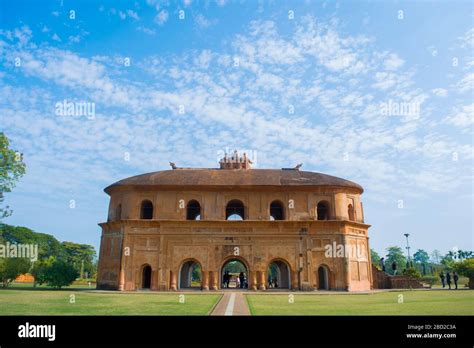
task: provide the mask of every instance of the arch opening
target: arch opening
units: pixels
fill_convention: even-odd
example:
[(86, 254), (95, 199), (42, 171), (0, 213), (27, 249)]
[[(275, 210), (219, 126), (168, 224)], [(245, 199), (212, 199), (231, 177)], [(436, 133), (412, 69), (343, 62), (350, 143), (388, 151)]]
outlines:
[(226, 220), (245, 220), (245, 208), (243, 202), (239, 200), (235, 199), (228, 202), (226, 208)]
[(322, 201), (317, 204), (317, 220), (329, 220), (329, 203), (326, 201)]
[(201, 220), (201, 207), (198, 201), (194, 200), (192, 200), (188, 202), (187, 206), (186, 215), (186, 219), (189, 220)]
[(201, 265), (196, 260), (190, 260), (182, 264), (180, 271), (179, 278), (179, 283), (178, 285), (180, 289), (189, 288), (194, 288), (201, 289), (202, 272)]
[(268, 278), (267, 282), (268, 288), (291, 289), (291, 278), (290, 269), (287, 263), (280, 260), (277, 260), (270, 263), (268, 269)]
[(151, 278), (152, 270), (150, 265), (144, 265), (142, 269), (142, 280), (141, 285), (142, 289), (150, 289), (151, 285)]
[(348, 207), (348, 214), (349, 220), (354, 221), (355, 221), (355, 215), (354, 208), (352, 204), (349, 204)]
[(238, 259), (231, 259), (225, 262), (221, 270), (221, 288), (233, 288), (248, 289), (248, 271), (247, 267), (244, 262)]
[(144, 200), (141, 204), (140, 218), (143, 219), (152, 219), (153, 217), (153, 204), (152, 202), (148, 200)]
[(323, 265), (318, 268), (318, 289), (321, 290), (328, 290), (329, 288), (329, 271), (327, 267)]
[(283, 205), (280, 201), (274, 200), (276, 201), (271, 202), (270, 207), (270, 220), (284, 220), (285, 218), (284, 209)]

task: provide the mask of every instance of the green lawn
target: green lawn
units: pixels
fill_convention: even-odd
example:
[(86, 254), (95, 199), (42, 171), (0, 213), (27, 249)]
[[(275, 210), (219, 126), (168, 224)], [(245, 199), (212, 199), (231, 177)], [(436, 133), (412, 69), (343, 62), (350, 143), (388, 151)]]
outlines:
[[(289, 296), (281, 294), (264, 295), (256, 294), (247, 294), (246, 296), (252, 315), (474, 315), (474, 291), (470, 290), (446, 291), (411, 291), (389, 292), (366, 294), (352, 294), (316, 295), (294, 294), (294, 303), (289, 303)], [(398, 303), (400, 294), (403, 295), (403, 303)]]
[[(220, 298), (222, 294), (184, 294), (184, 303), (179, 302), (180, 298), (178, 293), (163, 294), (159, 293), (121, 293), (78, 291), (67, 289), (62, 290), (18, 289), (0, 289), (0, 315), (207, 315)], [(75, 296), (75, 303), (70, 303), (71, 294)]]

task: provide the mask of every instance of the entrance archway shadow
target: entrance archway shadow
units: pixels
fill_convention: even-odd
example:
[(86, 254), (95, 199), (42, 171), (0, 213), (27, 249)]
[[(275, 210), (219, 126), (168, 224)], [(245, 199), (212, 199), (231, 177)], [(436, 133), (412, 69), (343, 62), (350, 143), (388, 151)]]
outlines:
[(142, 266), (141, 279), (141, 288), (144, 289), (150, 289), (151, 287), (151, 278), (152, 270), (150, 265), (146, 264)]
[(197, 260), (191, 259), (183, 262), (180, 268), (179, 274), (178, 289), (201, 289), (202, 281), (202, 268), (200, 263)]
[(237, 257), (232, 257), (225, 260), (221, 268), (220, 273), (220, 285), (221, 289), (239, 289), (244, 290), (248, 289), (249, 285), (249, 268), (247, 262), (241, 258), (236, 256)]
[(267, 289), (291, 289), (291, 270), (287, 262), (280, 259), (276, 259), (271, 261), (268, 267), (267, 272), (268, 276), (267, 283)]
[(318, 269), (317, 273), (318, 279), (318, 290), (329, 290), (329, 268), (325, 265), (321, 265)]

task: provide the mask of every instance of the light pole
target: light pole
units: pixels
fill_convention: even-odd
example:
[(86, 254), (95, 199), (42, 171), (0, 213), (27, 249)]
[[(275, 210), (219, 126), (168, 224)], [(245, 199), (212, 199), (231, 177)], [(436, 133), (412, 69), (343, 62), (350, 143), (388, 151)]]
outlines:
[(406, 249), (407, 249), (408, 261), (408, 267), (406, 268), (411, 267), (410, 249), (410, 248), (408, 239), (409, 235), (408, 233), (404, 234), (405, 238), (406, 237), (407, 244)]

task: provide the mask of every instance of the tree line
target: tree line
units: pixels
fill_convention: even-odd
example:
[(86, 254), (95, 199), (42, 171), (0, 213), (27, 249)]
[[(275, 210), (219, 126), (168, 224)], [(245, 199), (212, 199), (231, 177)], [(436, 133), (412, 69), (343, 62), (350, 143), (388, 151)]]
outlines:
[(66, 241), (62, 242), (58, 241), (54, 236), (48, 234), (35, 232), (28, 228), (20, 226), (16, 226), (0, 223), (0, 245), (34, 245), (38, 245), (38, 252), (37, 259), (33, 263), (29, 258), (11, 257), (4, 257), (0, 258), (0, 280), (3, 287), (6, 287), (21, 274), (30, 273), (35, 277), (35, 285), (45, 283), (53, 287), (59, 288), (63, 286), (69, 285), (78, 278), (84, 279), (89, 278), (95, 278), (97, 265), (96, 252), (93, 246), (85, 244), (80, 244)]
[[(380, 270), (385, 270), (385, 272), (391, 275), (398, 274), (405, 274), (410, 275), (416, 278), (422, 278), (429, 283), (436, 281), (441, 272), (450, 272), (454, 271), (468, 278), (470, 287), (474, 286), (474, 252), (463, 250), (454, 250), (442, 255), (440, 251), (435, 250), (430, 254), (426, 251), (418, 248), (409, 261), (401, 247), (395, 246), (391, 246), (386, 249), (387, 255), (382, 258), (375, 250), (371, 249), (371, 256), (372, 264)], [(395, 262), (396, 268), (396, 272), (392, 266)]]

